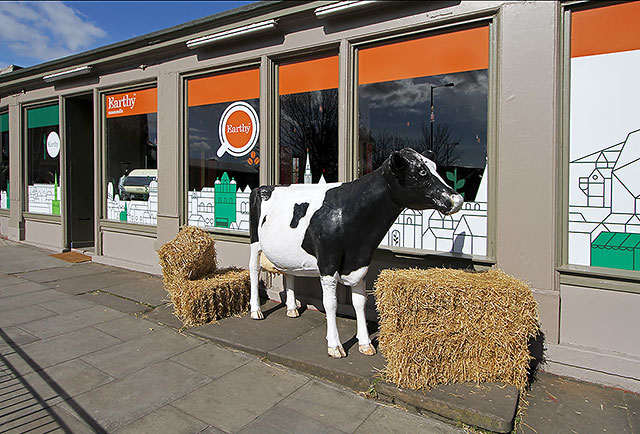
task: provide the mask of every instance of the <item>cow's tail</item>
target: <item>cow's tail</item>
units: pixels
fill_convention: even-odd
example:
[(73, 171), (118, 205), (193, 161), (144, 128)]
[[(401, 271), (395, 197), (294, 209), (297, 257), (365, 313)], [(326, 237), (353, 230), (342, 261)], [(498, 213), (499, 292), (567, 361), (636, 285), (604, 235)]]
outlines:
[(262, 199), (259, 191), (260, 187), (252, 190), (250, 197), (250, 225), (249, 229), (250, 235), (250, 256), (249, 261), (250, 283), (251, 292), (250, 303), (251, 317), (254, 319), (262, 319), (263, 317), (260, 308), (259, 292), (260, 252), (260, 246), (258, 234), (258, 227), (261, 211), (261, 203)]

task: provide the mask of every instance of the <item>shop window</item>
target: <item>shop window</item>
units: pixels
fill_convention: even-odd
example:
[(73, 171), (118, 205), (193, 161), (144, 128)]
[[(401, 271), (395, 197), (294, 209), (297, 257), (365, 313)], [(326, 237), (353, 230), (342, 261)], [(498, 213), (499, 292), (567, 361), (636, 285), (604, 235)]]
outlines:
[(106, 173), (107, 197), (106, 218), (110, 220), (149, 225), (155, 225), (157, 220), (158, 185), (157, 170), (157, 88), (149, 88), (105, 96), (106, 140)]
[(9, 136), (8, 113), (0, 114), (0, 144), (1, 150), (0, 159), (0, 209), (10, 209), (10, 204), (9, 194), (10, 192), (9, 185), (10, 181), (9, 174)]
[(259, 141), (259, 69), (251, 69), (189, 80), (187, 81), (188, 129), (188, 224), (209, 229), (219, 228), (246, 232), (249, 228), (249, 216), (241, 211), (248, 207), (250, 190), (259, 185), (260, 146)]
[(61, 193), (59, 184), (60, 180), (60, 171), (59, 154), (61, 145), (59, 134), (59, 108), (58, 104), (27, 109), (27, 176), (28, 189), (27, 211), (34, 213), (60, 215), (60, 201)]
[[(399, 243), (402, 247), (487, 256), (487, 154), (489, 29), (486, 26), (360, 49), (358, 59), (359, 155), (358, 168), (360, 176), (372, 172), (395, 150), (410, 147), (421, 153), (432, 149), (441, 176), (472, 205), (453, 215), (453, 225), (445, 224), (446, 217), (434, 210), (419, 211), (424, 226), (416, 227), (415, 222), (410, 224), (403, 214), (412, 215), (415, 211), (406, 210), (397, 220), (382, 244), (391, 246), (398, 245), (397, 231), (403, 234)], [(438, 229), (429, 229), (427, 222), (439, 220)], [(455, 242), (463, 232), (470, 243)]]
[(630, 270), (640, 270), (640, 165), (640, 119), (637, 115), (637, 102), (640, 98), (640, 34), (636, 25), (640, 19), (640, 1), (574, 11), (571, 14), (569, 150), (568, 191), (568, 264)]
[(280, 65), (279, 70), (280, 135), (279, 140), (280, 184), (337, 182), (338, 176), (338, 55), (317, 59)]

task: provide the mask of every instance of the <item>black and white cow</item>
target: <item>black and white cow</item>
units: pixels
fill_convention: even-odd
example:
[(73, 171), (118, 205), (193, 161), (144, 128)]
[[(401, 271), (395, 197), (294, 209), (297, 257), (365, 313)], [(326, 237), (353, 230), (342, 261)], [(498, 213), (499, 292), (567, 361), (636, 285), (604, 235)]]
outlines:
[(263, 319), (259, 304), (258, 287), (260, 264), (259, 257), (261, 250), (275, 268), (285, 274), (287, 314), (293, 317), (298, 316), (294, 293), (287, 283), (286, 275), (320, 277), (323, 294), (323, 303), (327, 319), (328, 355), (338, 358), (346, 356), (336, 326), (337, 297), (336, 290), (338, 282), (351, 287), (353, 304), (357, 320), (357, 336), (360, 352), (369, 355), (375, 354), (366, 326), (365, 313), (365, 278), (374, 252), (393, 223), (404, 208), (419, 209), (435, 209), (445, 214), (451, 214), (461, 210), (463, 198), (449, 187), (437, 173), (435, 163), (412, 149), (406, 148), (392, 153), (377, 170), (352, 182), (324, 184), (296, 184), (288, 186), (263, 186), (253, 190), (250, 197), (250, 227), (251, 255), (249, 264), (251, 283), (251, 318)]

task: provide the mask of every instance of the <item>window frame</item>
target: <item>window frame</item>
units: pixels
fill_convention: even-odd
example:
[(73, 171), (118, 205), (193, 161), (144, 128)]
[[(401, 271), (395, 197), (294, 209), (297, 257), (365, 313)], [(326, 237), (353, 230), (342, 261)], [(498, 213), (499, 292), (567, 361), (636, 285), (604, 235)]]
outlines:
[(559, 104), (557, 116), (558, 125), (557, 174), (558, 183), (556, 192), (558, 200), (556, 218), (559, 235), (556, 239), (556, 269), (559, 274), (559, 283), (614, 291), (640, 294), (640, 271), (592, 266), (569, 264), (569, 218), (570, 130), (571, 109), (570, 105), (571, 87), (571, 27), (572, 13), (576, 11), (609, 7), (607, 3), (592, 4), (586, 0), (561, 4), (559, 30), (559, 52), (558, 85), (557, 92)]
[[(107, 219), (107, 138), (106, 97), (112, 94), (126, 92), (131, 92), (155, 88), (158, 89), (158, 85), (157, 80), (147, 81), (132, 83), (119, 83), (118, 86), (101, 88), (98, 89), (99, 107), (97, 118), (99, 133), (99, 174), (100, 184), (98, 189), (99, 198), (98, 202), (99, 208), (96, 218), (100, 232), (105, 228), (119, 229), (128, 233), (157, 233), (157, 224), (153, 225), (118, 221)], [(158, 108), (155, 113), (159, 113), (160, 100), (158, 99)], [(157, 199), (160, 201), (160, 194)]]
[(378, 249), (390, 252), (400, 257), (428, 259), (447, 258), (471, 262), (478, 268), (489, 267), (497, 263), (497, 248), (496, 239), (497, 217), (498, 139), (499, 127), (498, 123), (499, 89), (498, 70), (499, 60), (498, 45), (499, 13), (490, 10), (488, 15), (427, 28), (411, 29), (373, 37), (356, 38), (351, 43), (349, 48), (352, 53), (349, 60), (350, 74), (350, 92), (352, 100), (349, 110), (349, 129), (353, 144), (349, 161), (349, 181), (358, 178), (359, 140), (358, 53), (360, 49), (407, 40), (417, 39), (484, 26), (488, 27), (489, 35), (487, 117), (487, 173), (489, 177), (487, 187), (487, 237), (486, 256), (462, 254), (421, 249), (387, 246), (380, 245)]

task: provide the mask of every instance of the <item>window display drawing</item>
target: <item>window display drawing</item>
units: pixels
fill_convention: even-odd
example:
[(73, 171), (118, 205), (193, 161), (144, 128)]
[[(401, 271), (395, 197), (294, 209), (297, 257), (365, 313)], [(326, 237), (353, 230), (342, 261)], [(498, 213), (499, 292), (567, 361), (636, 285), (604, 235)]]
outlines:
[[(640, 271), (640, 164), (640, 123), (635, 105), (640, 97), (640, 84), (636, 81), (640, 70), (640, 45), (631, 38), (608, 38), (607, 22), (616, 22), (620, 31), (636, 32), (634, 20), (640, 18), (640, 3), (636, 2), (580, 11), (572, 12), (569, 169), (568, 240), (568, 264)], [(607, 76), (607, 86), (600, 86), (603, 76)]]
[[(384, 246), (429, 250), (487, 256), (487, 173), (488, 83), (488, 27), (472, 29), (362, 49), (359, 55), (359, 174), (366, 174), (376, 169), (390, 152), (405, 147), (410, 147), (420, 152), (433, 151), (440, 176), (457, 192), (465, 198), (463, 209), (453, 216), (445, 216), (434, 210), (419, 211), (405, 210), (397, 219), (382, 242)], [(426, 60), (412, 61), (419, 52)]]
[(155, 225), (157, 220), (158, 185), (157, 166), (157, 88), (151, 88), (105, 96), (106, 114), (106, 139), (107, 177), (106, 219), (148, 225)]
[(60, 140), (59, 133), (59, 109), (57, 104), (29, 109), (26, 113), (27, 119), (27, 162), (28, 174), (27, 197), (27, 211), (32, 213), (60, 215), (60, 203), (61, 193), (59, 183), (60, 168), (59, 163)]
[(260, 154), (259, 137), (259, 77), (257, 69), (253, 69), (201, 78), (192, 79), (187, 82), (188, 102), (188, 154), (189, 158), (187, 204), (189, 225), (210, 229), (219, 228), (245, 232), (249, 231), (249, 196), (252, 188), (258, 187)]
[(0, 171), (0, 209), (10, 209), (10, 200), (9, 195), (10, 191), (9, 184), (9, 125), (8, 113), (0, 114), (0, 142), (1, 152), (0, 156), (1, 160)]

